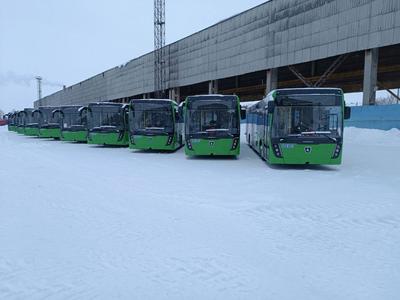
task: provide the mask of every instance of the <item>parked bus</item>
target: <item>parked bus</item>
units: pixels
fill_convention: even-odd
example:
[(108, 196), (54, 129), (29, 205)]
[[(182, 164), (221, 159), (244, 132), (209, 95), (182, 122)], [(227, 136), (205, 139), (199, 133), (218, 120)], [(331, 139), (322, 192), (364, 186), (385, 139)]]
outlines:
[(129, 146), (131, 149), (154, 150), (176, 150), (182, 146), (182, 130), (179, 122), (178, 105), (175, 101), (164, 99), (135, 99), (130, 102), (129, 111)]
[(81, 142), (87, 142), (87, 107), (79, 105), (73, 106), (64, 106), (57, 109), (52, 112), (53, 115), (59, 113), (60, 115), (60, 137), (62, 141)]
[(16, 132), (20, 134), (24, 134), (24, 112), (22, 111), (18, 111), (16, 116)]
[(346, 107), (342, 90), (335, 88), (304, 88), (300, 89), (279, 89), (271, 92), (262, 100), (247, 109), (246, 142), (265, 160), (270, 164), (341, 164), (342, 159), (344, 119), (350, 118), (350, 108)]
[(49, 138), (60, 139), (60, 126), (61, 114), (57, 113), (53, 114), (53, 111), (57, 109), (57, 107), (40, 107), (32, 113), (34, 114), (38, 114), (39, 126), (39, 138)]
[(117, 103), (102, 102), (98, 103), (90, 103), (87, 109), (88, 125), (88, 144), (124, 146), (128, 146), (129, 142), (127, 129), (128, 125), (127, 121), (128, 117), (128, 105), (126, 105)]
[(238, 97), (234, 95), (230, 96), (216, 95), (202, 95), (198, 96), (188, 96), (183, 106), (184, 124), (185, 153), (189, 156), (215, 155), (236, 156), (240, 154), (240, 122), (241, 116), (240, 101)]
[(12, 114), (11, 112), (7, 114), (7, 119), (8, 123), (7, 125), (8, 131), (13, 131), (13, 112)]
[(4, 117), (3, 115), (3, 118), (6, 118), (7, 122), (7, 125), (8, 131), (12, 131), (12, 128), (13, 124), (12, 126), (13, 119), (12, 121), (13, 113), (9, 112), (11, 113), (7, 113)]
[(4, 115), (0, 117), (0, 126), (3, 126), (8, 125), (8, 114), (4, 114)]
[(24, 125), (24, 134), (28, 136), (39, 136), (39, 116), (38, 114), (34, 114), (35, 109), (31, 108), (27, 108), (21, 113), (23, 113)]

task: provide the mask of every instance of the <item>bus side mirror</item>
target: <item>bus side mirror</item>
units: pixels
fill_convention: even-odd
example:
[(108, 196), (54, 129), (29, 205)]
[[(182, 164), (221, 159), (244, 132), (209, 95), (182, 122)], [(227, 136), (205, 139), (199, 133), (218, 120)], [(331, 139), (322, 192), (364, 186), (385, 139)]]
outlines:
[(273, 102), (269, 102), (268, 105), (267, 110), (269, 114), (272, 114), (274, 111), (275, 107), (275, 103)]
[(351, 107), (349, 107), (345, 106), (344, 115), (344, 119), (346, 119), (346, 120), (351, 118)]
[(240, 115), (242, 120), (246, 119), (246, 112), (247, 112), (245, 107), (241, 107), (240, 110)]

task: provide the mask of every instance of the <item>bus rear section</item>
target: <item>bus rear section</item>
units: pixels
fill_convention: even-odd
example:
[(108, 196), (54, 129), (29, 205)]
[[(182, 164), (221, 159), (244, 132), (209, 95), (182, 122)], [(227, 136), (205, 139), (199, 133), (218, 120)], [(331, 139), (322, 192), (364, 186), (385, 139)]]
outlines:
[(183, 109), (185, 128), (185, 153), (189, 156), (236, 156), (240, 154), (240, 102), (238, 96), (208, 95), (203, 95), (199, 96), (191, 96), (186, 99)]
[(39, 107), (35, 112), (34, 110), (34, 114), (39, 114), (39, 137), (42, 138), (49, 138), (60, 139), (60, 131), (61, 133), (60, 126), (61, 126), (60, 122), (61, 118), (60, 113), (53, 113), (53, 111), (59, 109), (56, 107)]
[(180, 129), (179, 122), (178, 106), (176, 102), (168, 99), (135, 99), (131, 101), (129, 109), (129, 145), (130, 149), (145, 150), (160, 150), (173, 151), (181, 147), (182, 143), (182, 133)]
[(128, 139), (127, 120), (128, 116), (127, 112), (128, 106), (123, 104), (106, 102), (102, 102), (98, 103), (90, 103), (87, 109), (88, 127), (88, 133), (87, 140), (88, 144), (118, 146), (128, 146)]
[(77, 142), (87, 142), (87, 108), (83, 106), (78, 105), (76, 106), (62, 106), (59, 110), (53, 111), (53, 113), (57, 113), (57, 111), (61, 114), (61, 128), (60, 137), (62, 141)]
[[(291, 164), (338, 165), (342, 163), (344, 119), (350, 117), (349, 109), (345, 107), (342, 90), (333, 88), (305, 88), (303, 89), (284, 89), (271, 92), (259, 107), (258, 116), (252, 119), (249, 132), (250, 138), (249, 144), (270, 164)], [(254, 148), (254, 139), (258, 140)]]

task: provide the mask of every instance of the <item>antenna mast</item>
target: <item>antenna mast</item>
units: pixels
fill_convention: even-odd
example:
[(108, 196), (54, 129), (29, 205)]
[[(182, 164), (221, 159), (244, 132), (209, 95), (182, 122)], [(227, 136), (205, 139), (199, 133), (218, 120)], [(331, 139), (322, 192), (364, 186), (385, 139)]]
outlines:
[(165, 0), (154, 0), (154, 86), (155, 94), (156, 98), (164, 98), (165, 94), (165, 81), (166, 77), (165, 64), (165, 8)]

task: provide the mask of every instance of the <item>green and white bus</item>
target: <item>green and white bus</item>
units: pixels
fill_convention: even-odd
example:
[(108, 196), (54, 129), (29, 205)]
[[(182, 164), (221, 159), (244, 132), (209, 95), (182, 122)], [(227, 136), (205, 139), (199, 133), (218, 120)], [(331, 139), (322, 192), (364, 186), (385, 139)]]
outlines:
[(225, 96), (223, 95), (201, 95), (197, 96), (191, 96), (187, 97), (183, 106), (184, 126), (185, 154), (189, 156), (236, 156), (240, 154), (240, 124), (241, 114), (240, 101), (238, 97), (234, 95)]
[(350, 108), (346, 107), (342, 90), (335, 88), (299, 88), (295, 89), (280, 89), (272, 91), (262, 100), (247, 109), (246, 138), (248, 144), (265, 160), (270, 164), (316, 164), (337, 165), (342, 163), (343, 139), (344, 119), (350, 118)]
[(16, 121), (16, 132), (20, 134), (24, 134), (24, 111), (19, 111), (15, 114), (17, 114)]
[(14, 113), (9, 113), (8, 118), (8, 130), (14, 132), (16, 131), (16, 118), (17, 120), (16, 112), (12, 112)]
[(181, 123), (179, 122), (178, 105), (175, 101), (167, 99), (135, 99), (130, 101), (129, 112), (129, 145), (130, 149), (149, 150), (167, 150), (172, 151), (176, 150), (182, 146), (182, 132)]
[(62, 141), (79, 142), (87, 142), (87, 107), (79, 105), (73, 105), (69, 106), (63, 106), (53, 111), (53, 115), (59, 112), (61, 120), (60, 121), (61, 127), (60, 138)]
[(24, 109), (23, 113), (24, 123), (24, 134), (28, 136), (39, 136), (39, 116), (38, 114), (34, 114), (35, 109), (29, 108), (25, 109)]
[(60, 132), (61, 134), (60, 126), (61, 114), (57, 113), (53, 114), (53, 111), (58, 109), (58, 107), (40, 107), (32, 113), (33, 115), (38, 114), (39, 122), (39, 138), (49, 138), (60, 139)]
[(128, 120), (128, 110), (129, 106), (125, 104), (102, 102), (97, 103), (90, 103), (87, 108), (88, 126), (88, 139), (87, 137), (88, 144), (123, 146), (128, 146), (129, 142), (127, 129), (128, 125), (127, 118)]

